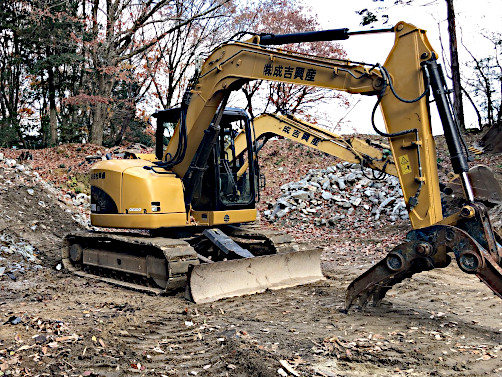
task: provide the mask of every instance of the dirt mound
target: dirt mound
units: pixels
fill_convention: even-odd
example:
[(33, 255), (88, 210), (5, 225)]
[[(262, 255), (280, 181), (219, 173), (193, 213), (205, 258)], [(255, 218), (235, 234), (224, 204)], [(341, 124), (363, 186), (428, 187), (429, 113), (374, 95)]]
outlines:
[(2, 257), (6, 258), (2, 264), (6, 272), (11, 272), (15, 275), (22, 273), (23, 269), (19, 268), (13, 272), (12, 261), (23, 264), (27, 268), (31, 265), (55, 266), (60, 261), (60, 251), (63, 236), (67, 233), (80, 229), (85, 221), (85, 214), (79, 214), (78, 208), (69, 205), (68, 199), (64, 194), (43, 181), (37, 172), (33, 171), (26, 165), (19, 164), (13, 165), (7, 161), (0, 162), (0, 233), (2, 237)]

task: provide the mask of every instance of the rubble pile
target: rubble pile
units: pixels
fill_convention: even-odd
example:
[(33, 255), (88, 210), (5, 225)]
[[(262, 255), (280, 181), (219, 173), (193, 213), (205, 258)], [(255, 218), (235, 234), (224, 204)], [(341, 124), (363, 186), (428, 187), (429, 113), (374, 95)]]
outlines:
[(31, 262), (36, 262), (36, 250), (32, 245), (27, 242), (23, 240), (18, 240), (10, 234), (6, 232), (2, 232), (0, 235), (0, 261), (4, 259), (1, 255), (17, 254), (20, 255), (25, 259)]
[(87, 226), (89, 219), (88, 211), (90, 199), (88, 195), (82, 194), (66, 193), (51, 183), (43, 180), (33, 161), (21, 161), (17, 159), (9, 158), (0, 152), (0, 281), (5, 281), (7, 277), (14, 280), (29, 271), (41, 269), (42, 265), (51, 266), (59, 257), (61, 235), (78, 228)]
[(12, 280), (16, 281), (18, 276), (24, 274), (28, 270), (37, 270), (41, 269), (40, 261), (38, 258), (38, 250), (32, 245), (26, 241), (18, 239), (17, 237), (4, 231), (5, 232), (0, 233), (0, 282), (5, 275)]
[(284, 218), (296, 217), (304, 222), (313, 222), (318, 226), (333, 226), (341, 220), (353, 215), (361, 220), (376, 221), (380, 219), (385, 219), (391, 222), (407, 219), (408, 217), (398, 178), (393, 176), (387, 175), (380, 180), (373, 179), (373, 173), (371, 169), (362, 169), (361, 165), (345, 162), (323, 169), (312, 169), (300, 181), (287, 183), (280, 187), (284, 194), (273, 203), (268, 203), (268, 209), (263, 212), (264, 218), (271, 222)]
[[(23, 164), (15, 159), (5, 158), (4, 154), (0, 152), (0, 168), (3, 168), (0, 172), (0, 178), (3, 178), (3, 186), (14, 186), (20, 184), (26, 186), (26, 192), (31, 196), (35, 196), (35, 190), (39, 192), (44, 192), (49, 197), (57, 198), (62, 203), (66, 206), (65, 210), (74, 221), (84, 227), (89, 226), (89, 216), (87, 212), (90, 208), (90, 196), (83, 193), (76, 194), (72, 193), (66, 193), (59, 188), (55, 187), (52, 183), (43, 180), (38, 172), (32, 169), (31, 164)], [(47, 204), (44, 200), (39, 200), (38, 205), (43, 208), (46, 208)]]

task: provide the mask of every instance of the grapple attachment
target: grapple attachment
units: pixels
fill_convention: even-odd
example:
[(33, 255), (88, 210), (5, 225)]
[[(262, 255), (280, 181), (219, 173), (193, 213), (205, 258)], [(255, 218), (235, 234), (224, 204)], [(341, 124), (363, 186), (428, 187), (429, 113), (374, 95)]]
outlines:
[(345, 305), (346, 309), (350, 308), (357, 300), (362, 307), (372, 300), (374, 305), (378, 305), (385, 296), (386, 292), (396, 284), (416, 273), (437, 268), (443, 268), (449, 265), (451, 258), (448, 254), (453, 253), (461, 270), (467, 273), (474, 274), (479, 278), (502, 299), (502, 250), (499, 236), (493, 231), (484, 206), (478, 203), (472, 203), (461, 210), (456, 226), (444, 225), (436, 225), (412, 231), (407, 235), (406, 242), (394, 248), (384, 259), (361, 275), (350, 284), (347, 291)]

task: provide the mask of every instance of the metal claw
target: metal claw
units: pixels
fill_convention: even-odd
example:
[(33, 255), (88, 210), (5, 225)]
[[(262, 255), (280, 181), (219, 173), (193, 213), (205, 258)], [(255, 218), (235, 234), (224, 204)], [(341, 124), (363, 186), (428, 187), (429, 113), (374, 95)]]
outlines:
[[(393, 249), (385, 258), (354, 280), (348, 287), (345, 302), (345, 309), (348, 310), (357, 298), (361, 307), (365, 307), (372, 296), (374, 306), (378, 306), (386, 294), (393, 286), (416, 273), (437, 268), (443, 268), (449, 265), (451, 258), (447, 253), (453, 252), (460, 268), (465, 272), (475, 274), (502, 299), (502, 268), (497, 261), (498, 254), (485, 248), (467, 232), (457, 227), (445, 225), (436, 225), (410, 232), (407, 236), (407, 241)], [(494, 244), (487, 239), (483, 244), (489, 246)], [(478, 230), (477, 234), (482, 234)]]
[(421, 239), (413, 239), (396, 247), (382, 260), (353, 281), (348, 287), (346, 296), (345, 305), (347, 311), (353, 303), (356, 298), (363, 308), (367, 303), (369, 297), (373, 297), (373, 305), (378, 306), (386, 295), (387, 291), (391, 289), (394, 285), (417, 273), (435, 268), (436, 263), (438, 267), (447, 265), (447, 256), (440, 252), (430, 243)]

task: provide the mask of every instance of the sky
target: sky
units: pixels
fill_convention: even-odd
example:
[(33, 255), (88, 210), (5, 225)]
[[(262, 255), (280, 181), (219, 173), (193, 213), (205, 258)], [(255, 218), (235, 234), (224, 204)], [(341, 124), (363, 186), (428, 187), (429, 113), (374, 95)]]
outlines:
[[(369, 29), (371, 26), (360, 26), (362, 17), (355, 12), (367, 8), (373, 10), (378, 6), (391, 5), (384, 13), (389, 15), (388, 25), (373, 24), (373, 28), (389, 27), (400, 21), (405, 21), (427, 31), (428, 38), (438, 54), (443, 54), (440, 39), (441, 34), (443, 47), (447, 49), (448, 40), (446, 16), (446, 2), (442, 0), (414, 0), (411, 5), (393, 5), (393, 0), (378, 1), (364, 0), (339, 1), (335, 0), (309, 0), (305, 2), (317, 16), (322, 29), (348, 28), (352, 31)], [(460, 43), (460, 38), (476, 56), (482, 56), (493, 46), (482, 36), (482, 32), (500, 31), (500, 23), (502, 19), (502, 0), (455, 0), (454, 5), (457, 18), (457, 37), (459, 41), (459, 55), (462, 66), (470, 57)], [(322, 107), (330, 120), (320, 120), (321, 124), (328, 126), (343, 119), (341, 128), (336, 131), (340, 133), (360, 132), (365, 133), (373, 133), (370, 124), (370, 115), (375, 99), (358, 96), (351, 96), (351, 107), (347, 109), (334, 107), (333, 104)], [(340, 43), (347, 53), (348, 59), (370, 63), (383, 63), (392, 46), (394, 38), (393, 33), (368, 36), (354, 36)], [(467, 125), (477, 125), (477, 118), (469, 103), (464, 99), (465, 116)], [(441, 134), (442, 130), (437, 116), (433, 113), (433, 134)], [(377, 121), (383, 130), (383, 120)], [(445, 56), (449, 56), (449, 52), (445, 51)], [(441, 55), (440, 60), (445, 64)]]

